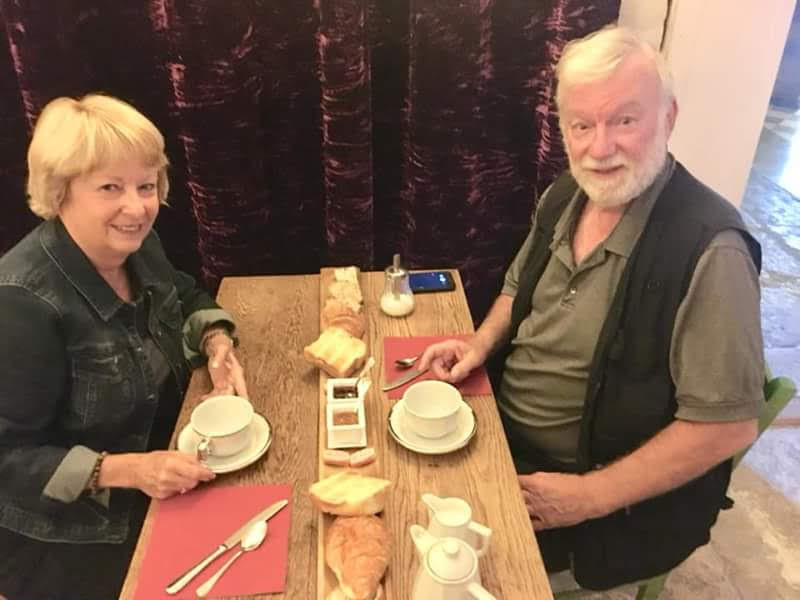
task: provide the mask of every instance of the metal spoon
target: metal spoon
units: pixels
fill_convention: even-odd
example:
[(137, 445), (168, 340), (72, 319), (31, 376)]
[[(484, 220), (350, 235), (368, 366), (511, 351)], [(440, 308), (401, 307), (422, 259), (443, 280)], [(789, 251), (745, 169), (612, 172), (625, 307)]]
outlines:
[(410, 368), (420, 357), (419, 355), (415, 356), (396, 359), (394, 363), (397, 368), (404, 369)]
[(375, 363), (374, 359), (371, 355), (370, 357), (361, 370), (358, 374), (353, 386), (355, 388), (356, 396), (358, 396), (358, 385), (360, 381), (369, 370)]
[(268, 530), (268, 525), (266, 521), (259, 521), (252, 526), (243, 537), (241, 543), (241, 549), (236, 552), (216, 573), (200, 586), (196, 589), (196, 595), (201, 598), (207, 595), (215, 584), (237, 558), (238, 558), (245, 552), (252, 551), (259, 547), (265, 538)]

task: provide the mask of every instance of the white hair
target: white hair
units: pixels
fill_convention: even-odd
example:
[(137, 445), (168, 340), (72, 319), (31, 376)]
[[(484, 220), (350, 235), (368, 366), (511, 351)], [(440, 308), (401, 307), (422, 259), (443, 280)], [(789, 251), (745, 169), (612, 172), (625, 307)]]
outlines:
[(626, 60), (634, 56), (643, 56), (653, 64), (661, 84), (662, 96), (665, 106), (674, 100), (674, 95), (672, 75), (663, 55), (631, 29), (612, 25), (599, 30), (579, 39), (573, 40), (566, 44), (556, 67), (556, 75), (558, 82), (556, 93), (556, 103), (560, 112), (563, 105), (566, 89), (575, 84), (604, 80), (612, 76)]

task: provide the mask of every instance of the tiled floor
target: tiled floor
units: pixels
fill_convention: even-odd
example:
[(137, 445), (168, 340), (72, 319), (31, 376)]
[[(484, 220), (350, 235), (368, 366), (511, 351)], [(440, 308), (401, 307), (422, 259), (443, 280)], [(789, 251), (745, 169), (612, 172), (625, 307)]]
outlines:
[[(659, 600), (800, 600), (800, 425), (800, 400), (796, 397), (779, 417), (777, 424), (764, 433), (734, 472), (729, 494), (735, 501), (733, 509), (722, 512), (713, 530), (711, 543), (701, 548), (670, 574)], [(766, 358), (774, 374), (790, 376), (800, 386), (800, 198), (800, 113), (771, 112), (760, 140), (753, 168), (741, 209), (748, 226), (761, 243), (764, 257), (762, 273), (762, 318)], [(588, 594), (586, 598), (618, 600), (635, 598), (635, 589), (631, 586), (605, 593)], [(553, 587), (569, 590), (573, 585), (560, 573)]]

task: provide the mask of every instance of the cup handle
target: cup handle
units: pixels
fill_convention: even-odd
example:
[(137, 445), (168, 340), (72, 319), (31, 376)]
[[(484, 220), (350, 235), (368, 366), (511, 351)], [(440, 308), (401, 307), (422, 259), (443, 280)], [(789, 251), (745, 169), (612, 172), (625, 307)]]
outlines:
[(213, 444), (211, 438), (203, 437), (200, 441), (197, 446), (196, 453), (197, 458), (200, 462), (204, 462), (212, 455), (213, 451)]
[(478, 557), (482, 557), (487, 553), (492, 533), (492, 530), (485, 526), (474, 521), (471, 521), (468, 525), (468, 530), (475, 534), (477, 537), (479, 542), (476, 548), (476, 553)]

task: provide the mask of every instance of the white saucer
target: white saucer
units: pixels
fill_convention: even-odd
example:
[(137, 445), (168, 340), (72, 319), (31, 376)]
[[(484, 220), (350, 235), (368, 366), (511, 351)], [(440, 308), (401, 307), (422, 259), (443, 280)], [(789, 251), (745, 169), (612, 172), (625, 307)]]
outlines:
[(477, 422), (474, 412), (468, 404), (462, 401), (458, 416), (458, 424), (455, 430), (449, 434), (440, 438), (432, 439), (420, 436), (407, 428), (404, 421), (405, 407), (404, 402), (401, 398), (391, 409), (388, 416), (388, 429), (393, 438), (401, 445), (412, 451), (423, 454), (444, 454), (457, 450), (466, 446), (475, 434), (477, 429)]
[[(240, 452), (234, 455), (225, 457), (219, 457), (209, 456), (204, 463), (215, 473), (228, 473), (250, 465), (262, 456), (272, 443), (272, 429), (268, 419), (255, 412), (250, 428), (250, 439), (247, 446)], [(188, 454), (195, 455), (200, 438), (192, 429), (188, 423), (180, 432), (177, 441), (177, 449)]]

